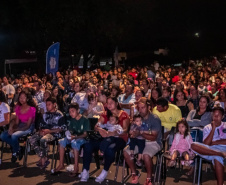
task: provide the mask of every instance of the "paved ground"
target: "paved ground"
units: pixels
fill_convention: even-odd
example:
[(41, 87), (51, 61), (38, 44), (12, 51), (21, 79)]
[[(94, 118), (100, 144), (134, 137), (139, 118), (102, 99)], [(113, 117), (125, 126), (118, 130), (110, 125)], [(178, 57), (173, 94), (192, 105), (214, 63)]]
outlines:
[[(9, 149), (6, 149), (4, 154), (2, 163), (0, 166), (0, 185), (31, 185), (58, 185), (62, 184), (73, 185), (71, 184), (92, 185), (99, 184), (94, 181), (95, 176), (96, 176), (100, 173), (101, 169), (95, 172), (95, 163), (91, 163), (91, 177), (88, 183), (83, 183), (79, 182), (79, 179), (69, 177), (67, 172), (65, 171), (58, 175), (59, 176), (54, 176), (50, 175), (50, 164), (46, 170), (40, 170), (35, 164), (38, 159), (37, 155), (28, 155), (28, 162), (27, 167), (22, 167), (22, 161), (12, 164), (10, 160), (11, 156)], [(192, 177), (186, 177), (185, 172), (189, 169), (185, 169), (181, 171), (178, 169), (170, 169), (167, 173), (167, 178), (165, 184), (168, 185), (192, 185)], [(116, 168), (113, 164), (107, 177), (107, 180), (102, 183), (104, 185), (123, 185), (120, 183), (121, 179), (122, 172), (120, 167), (118, 176), (117, 181), (114, 181), (114, 173)], [(212, 185), (216, 183), (213, 171), (210, 169), (208, 169), (208, 172), (203, 171), (203, 181), (202, 185)], [(143, 171), (139, 180), (140, 184), (143, 184), (145, 179), (145, 174)], [(130, 179), (124, 183), (129, 185)], [(80, 162), (79, 168), (82, 169), (82, 165)], [(226, 174), (225, 176), (225, 182), (226, 180)], [(205, 170), (205, 165), (204, 168)]]

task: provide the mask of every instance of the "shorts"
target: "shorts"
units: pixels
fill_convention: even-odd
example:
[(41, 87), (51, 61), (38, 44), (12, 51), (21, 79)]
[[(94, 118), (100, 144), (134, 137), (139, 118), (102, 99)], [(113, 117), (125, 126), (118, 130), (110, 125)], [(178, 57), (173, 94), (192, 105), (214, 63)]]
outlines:
[[(145, 154), (149, 155), (151, 158), (157, 153), (161, 150), (161, 148), (159, 144), (155, 141), (149, 141), (145, 143), (145, 147), (142, 154), (144, 155)], [(128, 144), (124, 149), (124, 151), (128, 153), (130, 156), (131, 152), (130, 154), (130, 148)], [(135, 145), (134, 154), (138, 154), (138, 147), (136, 146)]]
[[(220, 156), (214, 156), (202, 155), (197, 152), (193, 150), (193, 152), (200, 156), (201, 157), (207, 160), (212, 161), (212, 162), (214, 166), (214, 160), (215, 160), (219, 161), (224, 167), (224, 158)], [(206, 145), (202, 143), (194, 142), (196, 144), (204, 146), (212, 150), (219, 152), (226, 152), (226, 145), (211, 145), (213, 146)]]
[(66, 137), (64, 138), (59, 140), (59, 145), (65, 148), (67, 144), (68, 145), (71, 144), (72, 149), (74, 149), (78, 151), (79, 151), (82, 145), (86, 143), (86, 140), (84, 138), (80, 138), (75, 140), (76, 139), (70, 140), (69, 141)]

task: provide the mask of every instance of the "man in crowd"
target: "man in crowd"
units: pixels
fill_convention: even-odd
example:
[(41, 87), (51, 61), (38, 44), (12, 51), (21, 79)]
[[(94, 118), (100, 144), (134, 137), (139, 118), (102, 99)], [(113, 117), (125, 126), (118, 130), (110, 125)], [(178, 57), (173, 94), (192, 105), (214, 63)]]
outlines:
[(52, 97), (49, 97), (46, 101), (46, 106), (47, 112), (43, 114), (39, 127), (39, 131), (35, 134), (29, 138), (29, 141), (36, 154), (40, 157), (40, 159), (36, 165), (42, 169), (46, 168), (50, 162), (49, 161), (47, 154), (48, 154), (48, 147), (47, 142), (54, 141), (52, 140), (57, 139), (61, 137), (61, 132), (66, 130), (67, 128), (66, 122), (63, 118), (63, 114), (58, 110), (57, 111), (57, 106), (56, 99)]
[(165, 132), (165, 138), (167, 137), (170, 132), (171, 128), (176, 126), (176, 123), (182, 118), (182, 114), (180, 109), (177, 106), (170, 103), (168, 103), (167, 99), (161, 97), (157, 100), (156, 104), (158, 105), (153, 109), (153, 114), (156, 114), (160, 119), (162, 123), (162, 126), (164, 126)]
[(41, 89), (42, 85), (42, 82), (38, 80), (36, 80), (35, 82), (34, 80), (33, 87), (35, 89), (35, 93), (34, 97), (38, 105), (43, 102), (44, 93)]
[[(162, 137), (161, 126), (161, 120), (155, 115), (150, 112), (150, 103), (147, 99), (147, 98), (144, 97), (139, 100), (138, 105), (138, 109), (140, 116), (141, 114), (143, 124), (146, 124), (150, 131), (149, 133), (143, 132), (142, 133), (138, 131), (137, 130), (132, 132), (131, 137), (136, 138), (134, 137), (141, 136), (146, 139), (145, 147), (143, 153), (143, 158), (144, 162), (147, 172), (147, 177), (144, 185), (152, 185), (152, 173), (153, 163), (152, 159), (155, 154), (159, 151), (160, 151), (162, 147), (162, 143), (161, 141)], [(139, 179), (139, 174), (137, 174), (135, 165), (133, 159), (131, 159), (129, 146), (127, 146), (124, 150), (124, 155), (126, 162), (131, 170), (132, 172), (132, 184), (137, 184)], [(138, 153), (138, 148), (135, 147), (134, 153)]]

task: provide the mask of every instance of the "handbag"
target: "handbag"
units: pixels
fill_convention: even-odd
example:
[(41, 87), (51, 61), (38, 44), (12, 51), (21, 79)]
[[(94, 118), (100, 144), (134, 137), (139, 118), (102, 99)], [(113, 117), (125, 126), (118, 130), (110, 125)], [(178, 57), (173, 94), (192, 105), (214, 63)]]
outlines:
[(99, 132), (92, 130), (86, 132), (88, 133), (87, 140), (102, 140), (103, 138), (99, 133)]

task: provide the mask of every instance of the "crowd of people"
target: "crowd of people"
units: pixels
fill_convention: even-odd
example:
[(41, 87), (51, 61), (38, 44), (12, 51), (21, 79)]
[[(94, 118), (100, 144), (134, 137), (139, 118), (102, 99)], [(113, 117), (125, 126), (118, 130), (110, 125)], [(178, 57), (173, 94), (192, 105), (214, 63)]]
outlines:
[[(225, 115), (226, 105), (226, 64), (214, 58), (207, 61), (190, 61), (181, 65), (180, 67), (159, 65), (158, 61), (146, 67), (137, 66), (130, 68), (118, 67), (110, 68), (108, 64), (102, 68), (88, 70), (83, 74), (77, 69), (59, 71), (54, 74), (48, 74), (41, 77), (36, 74), (31, 75), (24, 73), (14, 78), (7, 76), (0, 78), (0, 125), (2, 129), (1, 140), (9, 144), (12, 150), (12, 162), (23, 159), (23, 151), (19, 144), (18, 138), (30, 134), (29, 141), (31, 147), (40, 158), (36, 165), (41, 169), (46, 168), (50, 162), (48, 156), (48, 142), (59, 139), (59, 165), (53, 170), (55, 174), (64, 169), (64, 155), (65, 147), (70, 143), (74, 154), (74, 168), (69, 175), (73, 177), (78, 176), (79, 171), (78, 164), (81, 148), (83, 152), (83, 168), (79, 177), (82, 182), (89, 180), (89, 171), (93, 152), (99, 151), (104, 159), (104, 168), (95, 181), (100, 182), (104, 181), (108, 174), (109, 168), (114, 161), (116, 152), (122, 149), (125, 160), (132, 172), (132, 184), (138, 183), (139, 177), (135, 166), (145, 166), (147, 173), (145, 185), (152, 185), (152, 157), (163, 148), (162, 138), (168, 139), (169, 153), (169, 159), (168, 166), (176, 166), (176, 157), (181, 156), (183, 165), (191, 167), (186, 175), (191, 175), (193, 171), (193, 158), (195, 153), (202, 157), (212, 161), (215, 168), (218, 185), (222, 185), (226, 153), (226, 119)], [(200, 130), (197, 142), (193, 143), (189, 130), (194, 127)], [(93, 129), (99, 132), (100, 138), (88, 138), (88, 131)], [(176, 128), (176, 134), (172, 136), (172, 128)], [(98, 120), (96, 124), (92, 125), (92, 119)], [(164, 127), (164, 134), (161, 128)]]

